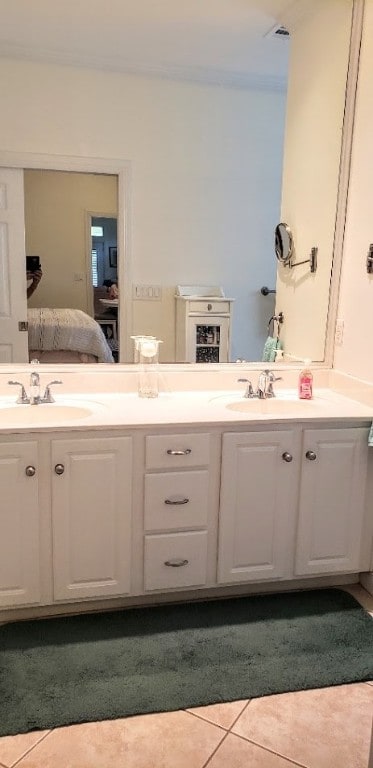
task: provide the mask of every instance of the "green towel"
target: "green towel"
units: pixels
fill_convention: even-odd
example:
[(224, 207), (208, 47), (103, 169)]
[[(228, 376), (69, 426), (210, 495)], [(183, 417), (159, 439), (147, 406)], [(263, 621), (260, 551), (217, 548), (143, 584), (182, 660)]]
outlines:
[(268, 336), (264, 344), (262, 360), (264, 362), (275, 362), (276, 356), (276, 352), (278, 349), (282, 349), (282, 344), (279, 338), (277, 337)]

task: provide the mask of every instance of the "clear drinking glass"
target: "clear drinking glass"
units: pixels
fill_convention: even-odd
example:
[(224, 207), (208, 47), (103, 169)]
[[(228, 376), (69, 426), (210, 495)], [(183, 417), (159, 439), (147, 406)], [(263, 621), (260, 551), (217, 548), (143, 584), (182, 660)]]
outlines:
[(148, 398), (154, 398), (158, 397), (158, 371), (159, 349), (159, 345), (161, 341), (154, 338), (142, 338), (139, 342), (139, 378), (138, 393), (139, 397)]

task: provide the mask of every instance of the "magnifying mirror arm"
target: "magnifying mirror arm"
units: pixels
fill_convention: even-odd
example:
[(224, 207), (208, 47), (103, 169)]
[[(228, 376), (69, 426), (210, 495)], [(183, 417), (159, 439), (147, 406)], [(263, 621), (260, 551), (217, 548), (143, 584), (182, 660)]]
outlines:
[(318, 247), (312, 247), (310, 255), (311, 256), (307, 259), (300, 262), (291, 263), (291, 259), (286, 266), (289, 266), (289, 269), (300, 265), (310, 263), (310, 272), (315, 273), (317, 269), (317, 261)]

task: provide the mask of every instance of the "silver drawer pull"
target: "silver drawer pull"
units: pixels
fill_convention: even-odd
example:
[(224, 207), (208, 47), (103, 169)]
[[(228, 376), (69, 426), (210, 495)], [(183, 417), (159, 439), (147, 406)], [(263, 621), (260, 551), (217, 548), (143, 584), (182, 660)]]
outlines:
[(168, 455), (177, 456), (182, 456), (191, 454), (191, 449), (188, 448), (184, 450), (176, 450), (168, 449), (167, 452)]
[(167, 505), (183, 505), (189, 503), (189, 498), (185, 498), (181, 500), (177, 500), (165, 499), (164, 503)]
[(189, 560), (185, 559), (184, 560), (180, 558), (181, 559), (174, 559), (165, 561), (164, 564), (169, 567), (182, 567), (188, 564)]

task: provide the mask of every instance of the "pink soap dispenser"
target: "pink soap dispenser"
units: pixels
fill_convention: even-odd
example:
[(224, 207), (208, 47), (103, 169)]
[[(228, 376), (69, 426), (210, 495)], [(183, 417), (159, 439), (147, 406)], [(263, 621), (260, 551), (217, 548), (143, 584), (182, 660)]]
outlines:
[(313, 396), (313, 375), (309, 367), (311, 363), (311, 359), (305, 359), (305, 367), (300, 373), (298, 383), (298, 393), (299, 399), (311, 400)]

